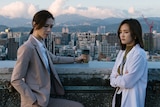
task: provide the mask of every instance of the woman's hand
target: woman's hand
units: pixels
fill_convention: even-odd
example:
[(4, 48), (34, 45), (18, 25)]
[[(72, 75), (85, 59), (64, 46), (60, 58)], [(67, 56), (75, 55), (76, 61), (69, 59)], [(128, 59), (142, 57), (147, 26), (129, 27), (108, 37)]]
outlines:
[(75, 62), (80, 63), (88, 61), (87, 57), (83, 55), (80, 56), (75, 58)]

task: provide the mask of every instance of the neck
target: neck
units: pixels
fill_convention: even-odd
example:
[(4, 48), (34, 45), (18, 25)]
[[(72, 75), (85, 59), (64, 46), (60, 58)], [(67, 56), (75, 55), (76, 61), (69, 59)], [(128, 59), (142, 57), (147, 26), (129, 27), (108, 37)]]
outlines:
[(37, 40), (42, 41), (43, 41), (43, 37), (42, 39), (39, 35), (37, 35), (34, 33), (32, 34)]
[(126, 49), (125, 49), (127, 53), (135, 46), (133, 45), (129, 46), (126, 46)]

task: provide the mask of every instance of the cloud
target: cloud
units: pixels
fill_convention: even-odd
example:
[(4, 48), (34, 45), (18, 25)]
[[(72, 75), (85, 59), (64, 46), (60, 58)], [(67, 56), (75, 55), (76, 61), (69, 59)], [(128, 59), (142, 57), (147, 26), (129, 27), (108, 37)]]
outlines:
[[(96, 7), (88, 7), (87, 9), (83, 11), (84, 10), (80, 11), (79, 11), (81, 15), (88, 16), (86, 17), (98, 18), (102, 18), (100, 19), (104, 18), (111, 17), (116, 17), (117, 15), (116, 13), (115, 15), (115, 10), (110, 9), (106, 8)], [(117, 12), (118, 14), (118, 11)]]
[[(135, 17), (133, 18), (140, 17), (142, 16), (143, 9), (141, 9), (137, 10), (139, 9), (136, 10), (135, 8), (131, 6), (128, 10), (128, 16), (131, 17)], [(140, 11), (138, 10), (142, 10)], [(145, 12), (145, 11), (144, 10), (144, 12)]]
[(31, 18), (36, 11), (38, 10), (37, 7), (32, 4), (26, 3), (20, 1), (16, 1), (16, 2), (11, 3), (1, 8), (0, 9), (0, 15), (1, 15), (11, 18)]
[(77, 14), (78, 13), (82, 15), (87, 17), (98, 18), (114, 17), (116, 15), (112, 13), (115, 13), (111, 10), (106, 8), (92, 7), (88, 7), (88, 8), (84, 10), (84, 9), (79, 10), (81, 9), (77, 10)]
[(133, 14), (135, 13), (134, 7), (130, 7), (128, 10), (128, 13)]
[(49, 6), (48, 10), (55, 16), (57, 16), (61, 14), (77, 14), (88, 17), (95, 18), (101, 18), (114, 17), (121, 16), (119, 13), (118, 15), (116, 14), (120, 11), (118, 10), (113, 9), (113, 10), (108, 8), (98, 7), (93, 6), (91, 7), (82, 7), (81, 3), (80, 5), (79, 3), (76, 7), (72, 6), (66, 6), (65, 8), (66, 2), (66, 0), (56, 0)]
[(124, 13), (124, 10), (117, 9), (108, 7), (109, 8), (105, 7), (98, 7), (94, 6), (88, 7), (84, 7), (80, 4), (79, 4), (76, 6), (66, 6), (67, 0), (56, 0), (49, 6), (48, 10), (55, 16), (57, 16), (63, 14), (77, 14), (88, 17), (93, 18), (102, 18), (100, 19), (111, 17), (127, 17), (131, 14), (135, 12), (133, 7), (131, 7), (128, 11), (127, 13), (127, 9)]
[(56, 0), (49, 6), (48, 10), (55, 16), (59, 15), (63, 13), (63, 8), (66, 0)]
[[(155, 15), (153, 14), (159, 12), (152, 12), (156, 9), (151, 9), (148, 11), (147, 11), (143, 9), (138, 9), (140, 10), (133, 8), (135, 7), (130, 7), (128, 10), (118, 9), (114, 7), (100, 7), (95, 6), (85, 7), (81, 4), (77, 4), (76, 6), (70, 6), (67, 1), (69, 0), (54, 0), (52, 4), (48, 7), (48, 10), (55, 16), (57, 16), (63, 14), (77, 14), (88, 17), (93, 18), (102, 18), (100, 19), (111, 17), (119, 17), (123, 18), (134, 17), (140, 17), (142, 13), (146, 15), (149, 14)], [(13, 2), (1, 8), (0, 9), (0, 15), (6, 16), (12, 18), (32, 18), (35, 12), (37, 12), (39, 9), (39, 7), (34, 5), (30, 3), (26, 3), (21, 1), (15, 1), (17, 2)]]

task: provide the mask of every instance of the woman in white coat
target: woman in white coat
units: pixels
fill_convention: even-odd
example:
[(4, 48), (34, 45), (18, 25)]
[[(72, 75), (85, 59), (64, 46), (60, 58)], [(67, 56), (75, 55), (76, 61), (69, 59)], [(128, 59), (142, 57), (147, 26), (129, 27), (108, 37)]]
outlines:
[(146, 90), (147, 84), (148, 70), (146, 54), (143, 48), (142, 31), (142, 29), (140, 23), (135, 19), (126, 19), (121, 22), (121, 23), (118, 30), (118, 36), (120, 40), (121, 49), (119, 52), (117, 57), (113, 68), (110, 77), (110, 82), (111, 86), (116, 88), (115, 94), (114, 94), (112, 103), (112, 107), (144, 107), (145, 105)]

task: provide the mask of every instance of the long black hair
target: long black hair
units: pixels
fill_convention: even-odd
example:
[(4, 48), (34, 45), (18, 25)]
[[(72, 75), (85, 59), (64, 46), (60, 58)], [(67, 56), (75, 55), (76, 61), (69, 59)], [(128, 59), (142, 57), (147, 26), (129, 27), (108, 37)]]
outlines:
[(38, 29), (42, 28), (45, 24), (48, 18), (52, 18), (54, 20), (55, 19), (51, 13), (48, 11), (46, 10), (42, 10), (38, 12), (34, 15), (32, 22), (32, 25), (33, 27), (31, 31), (30, 30), (30, 34), (32, 34), (35, 27), (36, 25), (36, 29)]
[(139, 44), (141, 48), (145, 48), (144, 47), (142, 36), (142, 29), (140, 24), (138, 20), (136, 19), (131, 19), (133, 18), (129, 19), (126, 19), (122, 21), (119, 27), (117, 32), (118, 34), (119, 39), (120, 41), (121, 49), (124, 50), (126, 49), (126, 44), (122, 44), (121, 40), (120, 39), (120, 29), (123, 24), (127, 24), (129, 27), (131, 34), (132, 39), (135, 39), (135, 44)]

